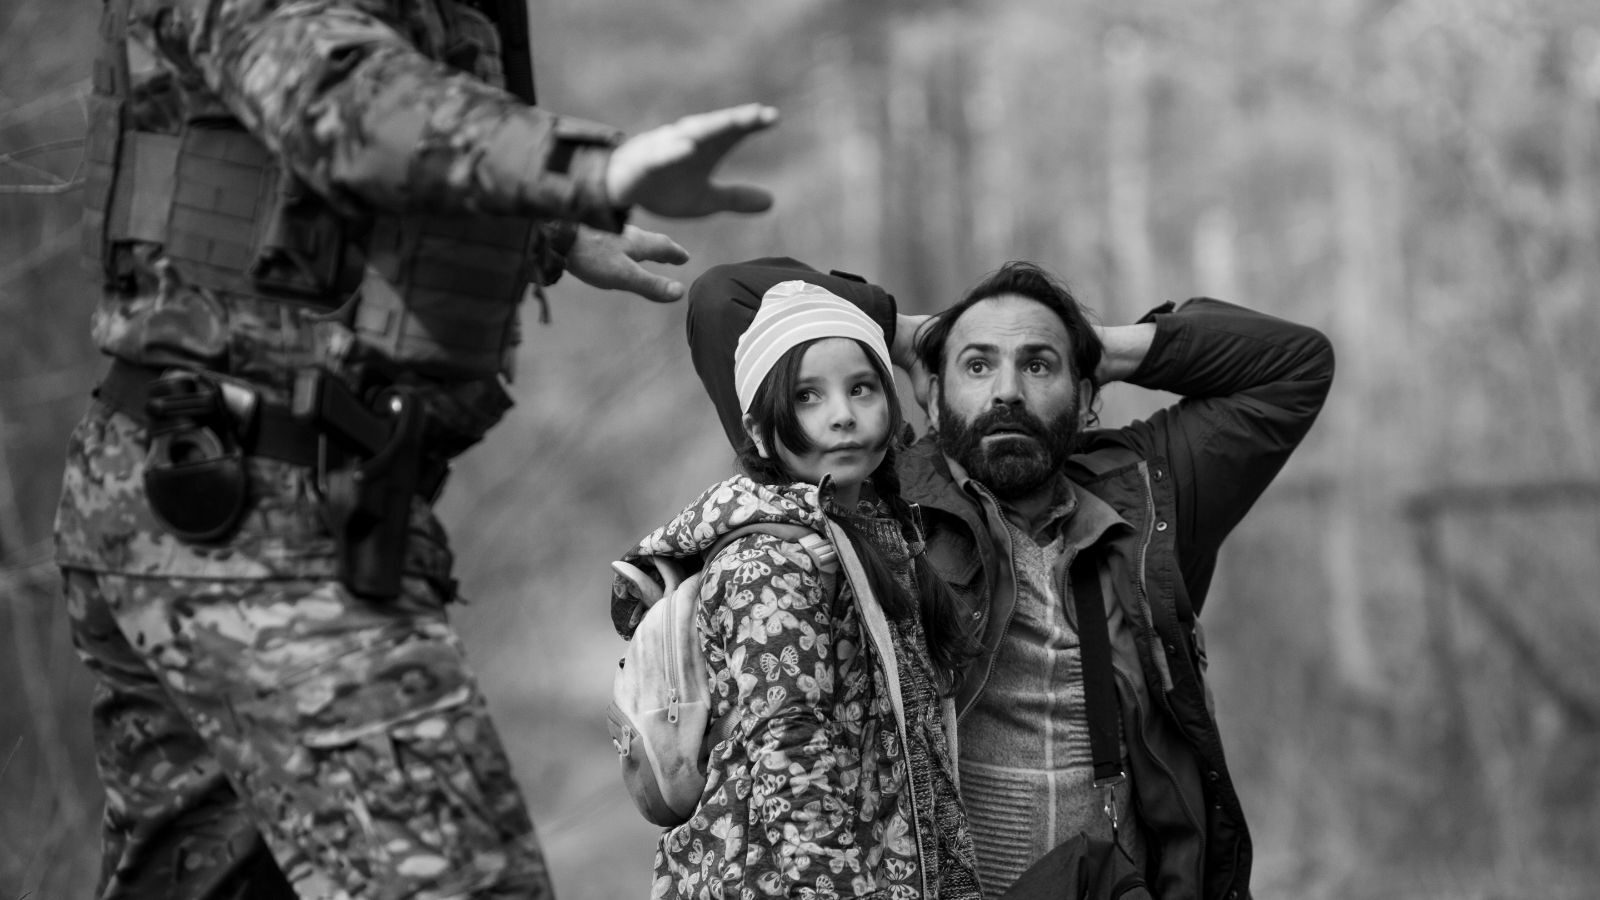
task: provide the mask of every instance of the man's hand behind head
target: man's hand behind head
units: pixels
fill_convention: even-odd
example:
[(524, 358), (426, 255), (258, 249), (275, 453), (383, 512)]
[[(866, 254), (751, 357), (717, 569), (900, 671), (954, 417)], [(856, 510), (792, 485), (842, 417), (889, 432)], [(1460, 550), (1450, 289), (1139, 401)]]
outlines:
[(778, 119), (777, 109), (760, 104), (749, 104), (685, 117), (625, 140), (612, 154), (606, 175), (606, 187), (612, 202), (620, 206), (634, 205), (661, 217), (694, 218), (721, 212), (758, 213), (772, 205), (771, 192), (752, 185), (722, 185), (711, 182), (712, 172), (725, 155), (744, 138), (772, 126)]

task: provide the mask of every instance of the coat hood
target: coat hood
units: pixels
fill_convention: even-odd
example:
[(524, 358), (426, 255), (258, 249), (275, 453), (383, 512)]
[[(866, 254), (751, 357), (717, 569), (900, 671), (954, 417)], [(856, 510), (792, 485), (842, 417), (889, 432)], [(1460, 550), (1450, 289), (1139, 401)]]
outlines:
[[(702, 554), (716, 544), (721, 537), (737, 528), (756, 523), (798, 524), (826, 534), (825, 495), (831, 495), (831, 486), (800, 483), (785, 485), (760, 484), (741, 474), (713, 485), (668, 522), (647, 535), (621, 558), (662, 582), (652, 557), (670, 557), (684, 561), (683, 569), (695, 573), (703, 566)], [(613, 624), (620, 636), (631, 637), (646, 608), (635, 584), (619, 575), (613, 577), (610, 601)]]

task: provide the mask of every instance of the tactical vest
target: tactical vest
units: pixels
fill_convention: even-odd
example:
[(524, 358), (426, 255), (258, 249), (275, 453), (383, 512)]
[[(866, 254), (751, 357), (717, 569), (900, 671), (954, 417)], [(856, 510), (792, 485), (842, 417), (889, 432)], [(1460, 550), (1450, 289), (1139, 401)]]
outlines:
[[(107, 0), (101, 22), (101, 51), (95, 63), (87, 140), (83, 248), (90, 265), (112, 284), (122, 278), (120, 254), (132, 241), (159, 244), (185, 282), (206, 289), (340, 310), (358, 341), (403, 369), (443, 380), (481, 379), (505, 372), (517, 337), (517, 308), (529, 285), (539, 286), (540, 232), (528, 218), (406, 215), (360, 222), (341, 216), (286, 169), (259, 140), (231, 119), (188, 120), (176, 136), (135, 129), (128, 109), (133, 87), (127, 47), (129, 0)], [(512, 74), (526, 77), (529, 68), (510, 59)]]

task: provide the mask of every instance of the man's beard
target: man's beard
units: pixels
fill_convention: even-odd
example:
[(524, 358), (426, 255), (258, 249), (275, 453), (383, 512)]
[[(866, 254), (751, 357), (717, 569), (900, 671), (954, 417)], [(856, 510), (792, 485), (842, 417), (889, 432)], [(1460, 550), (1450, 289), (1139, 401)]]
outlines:
[[(1078, 440), (1078, 410), (1076, 400), (1049, 424), (1019, 406), (996, 406), (983, 411), (970, 422), (963, 420), (951, 410), (941, 392), (936, 399), (939, 414), (938, 445), (945, 454), (960, 464), (970, 476), (991, 490), (997, 497), (1007, 500), (1023, 498), (1044, 487), (1059, 472)], [(1015, 436), (998, 438), (985, 442), (984, 437), (1001, 430), (1015, 432)]]

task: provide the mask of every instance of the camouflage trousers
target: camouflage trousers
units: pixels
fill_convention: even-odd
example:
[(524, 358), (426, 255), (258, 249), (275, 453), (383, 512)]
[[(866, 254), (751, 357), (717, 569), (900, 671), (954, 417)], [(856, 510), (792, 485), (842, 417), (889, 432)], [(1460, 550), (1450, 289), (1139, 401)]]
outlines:
[(103, 574), (68, 568), (63, 572), (77, 650), (98, 680), (93, 716), (98, 763), (106, 791), (102, 898), (548, 898), (553, 895), (543, 856), (508, 762), (437, 592), (421, 579), (408, 579), (402, 598), (371, 604), (324, 580), (215, 580)]

